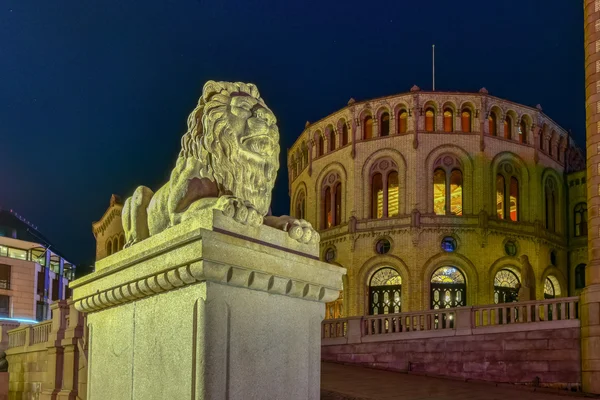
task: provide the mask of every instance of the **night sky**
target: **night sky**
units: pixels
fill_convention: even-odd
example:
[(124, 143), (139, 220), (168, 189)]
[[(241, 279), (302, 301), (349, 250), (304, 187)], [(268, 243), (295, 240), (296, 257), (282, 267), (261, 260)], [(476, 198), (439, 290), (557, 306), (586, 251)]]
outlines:
[(539, 102), (548, 115), (572, 133), (583, 149), (585, 140), (583, 16), (583, 2), (574, 0), (430, 1), (298, 1), (112, 0), (92, 1), (4, 0), (0, 4), (0, 206), (17, 211), (35, 224), (72, 261), (90, 266), (95, 260), (95, 243), (90, 224), (102, 216), (113, 192), (127, 198), (140, 183), (156, 190), (167, 180), (179, 150), (188, 114), (196, 105), (203, 83), (209, 79), (254, 82), (280, 122), (282, 161), (272, 206), (275, 214), (289, 213), (285, 151), (302, 131), (306, 121), (317, 120), (345, 106), (350, 97), (360, 100), (408, 91), (413, 84), (431, 90), (431, 45), (436, 44), (436, 90), (476, 91), (485, 86), (493, 95), (535, 107)]

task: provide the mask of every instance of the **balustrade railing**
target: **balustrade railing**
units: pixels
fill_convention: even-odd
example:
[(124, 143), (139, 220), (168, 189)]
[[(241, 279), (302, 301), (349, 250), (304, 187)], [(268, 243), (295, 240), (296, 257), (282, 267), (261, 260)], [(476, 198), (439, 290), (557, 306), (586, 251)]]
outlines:
[(15, 329), (8, 332), (8, 337), (9, 341), (8, 348), (20, 347), (26, 345), (27, 330), (30, 328), (27, 326), (27, 327)]
[(472, 308), (472, 323), (474, 328), (501, 325), (520, 323), (542, 322), (568, 320), (578, 319), (579, 297), (568, 297), (537, 301), (533, 301), (513, 303), (504, 303), (495, 305), (483, 306), (476, 306)]
[(31, 337), (31, 345), (41, 343), (45, 343), (48, 341), (52, 326), (52, 321), (50, 320), (32, 326)]
[[(386, 314), (325, 320), (322, 324), (322, 338), (325, 342), (329, 339), (347, 340), (349, 343), (364, 340), (370, 341), (385, 340), (386, 335), (394, 334), (394, 340), (410, 332), (423, 332), (425, 338), (429, 334), (434, 335), (477, 334), (479, 328), (507, 326), (508, 325), (547, 322), (555, 322), (544, 329), (565, 327), (559, 321), (579, 320), (579, 297), (566, 297), (546, 300), (498, 304), (482, 306), (464, 307), (430, 310), (418, 312), (408, 312), (393, 314)], [(406, 337), (414, 337), (413, 334)]]

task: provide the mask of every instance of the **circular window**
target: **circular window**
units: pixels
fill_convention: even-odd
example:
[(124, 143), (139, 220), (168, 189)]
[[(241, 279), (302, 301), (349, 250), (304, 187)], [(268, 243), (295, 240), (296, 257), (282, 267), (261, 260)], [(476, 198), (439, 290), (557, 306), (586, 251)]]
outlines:
[(388, 253), (391, 247), (391, 244), (389, 240), (385, 239), (380, 239), (376, 244), (376, 252), (379, 254), (384, 254)]
[(553, 249), (550, 254), (550, 261), (553, 266), (556, 266), (557, 260), (556, 252)]
[(325, 253), (325, 259), (327, 262), (331, 262), (335, 259), (336, 255), (335, 249), (333, 248), (328, 248)]
[(457, 243), (455, 239), (455, 238), (448, 236), (443, 239), (441, 243), (441, 247), (443, 251), (449, 252), (453, 252), (455, 251), (457, 247)]
[(515, 256), (517, 253), (517, 247), (515, 242), (511, 240), (506, 242), (504, 247), (505, 251), (506, 254), (510, 256)]

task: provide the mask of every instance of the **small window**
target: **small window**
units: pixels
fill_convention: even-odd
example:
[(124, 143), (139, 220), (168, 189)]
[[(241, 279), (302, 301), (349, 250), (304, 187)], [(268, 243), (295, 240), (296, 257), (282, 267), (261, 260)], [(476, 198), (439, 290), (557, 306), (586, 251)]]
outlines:
[(389, 136), (390, 129), (390, 117), (388, 113), (386, 112), (381, 115), (381, 121), (380, 128), (381, 126), (380, 136)]
[(373, 128), (373, 120), (371, 116), (367, 116), (363, 121), (363, 139), (367, 140), (372, 138), (373, 134), (372, 132)]
[(505, 253), (510, 256), (515, 256), (517, 253), (517, 247), (515, 242), (511, 240), (512, 241), (507, 241), (505, 244)]
[(408, 114), (405, 110), (401, 110), (399, 113), (398, 133), (406, 133), (407, 131), (407, 122)]
[(331, 247), (327, 249), (325, 253), (325, 259), (327, 262), (331, 262), (335, 260), (336, 256), (336, 252), (334, 248)]
[(11, 267), (10, 265), (0, 264), (0, 289), (10, 290)]
[(0, 317), (7, 318), (11, 317), (10, 316), (10, 297), (5, 295), (0, 295)]
[(428, 132), (433, 132), (435, 129), (435, 112), (433, 108), (427, 108), (425, 111), (425, 130)]
[(555, 251), (553, 249), (550, 254), (550, 261), (553, 266), (556, 266), (557, 264), (557, 256)]
[(583, 289), (585, 286), (585, 270), (586, 264), (579, 264), (575, 269), (575, 288), (578, 289)]
[(455, 251), (457, 247), (457, 243), (454, 237), (448, 236), (443, 239), (441, 243), (441, 247), (443, 251), (449, 252), (453, 252)]
[(56, 278), (52, 280), (52, 290), (51, 299), (54, 301), (56, 301), (60, 299), (59, 292), (59, 279), (56, 279)]
[(380, 239), (376, 244), (376, 252), (379, 254), (384, 254), (388, 253), (391, 247), (391, 244), (389, 240), (385, 239)]

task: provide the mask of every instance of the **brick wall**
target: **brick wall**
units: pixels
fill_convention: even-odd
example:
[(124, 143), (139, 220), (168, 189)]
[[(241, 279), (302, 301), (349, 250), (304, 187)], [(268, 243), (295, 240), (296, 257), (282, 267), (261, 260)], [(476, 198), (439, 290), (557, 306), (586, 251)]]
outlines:
[(472, 335), (417, 339), (398, 341), (322, 346), (322, 360), (354, 364), (378, 368), (460, 378), (523, 384), (533, 384), (537, 377), (541, 386), (566, 388), (571, 387), (579, 387), (581, 370), (579, 328), (565, 328), (521, 332), (495, 333)]

